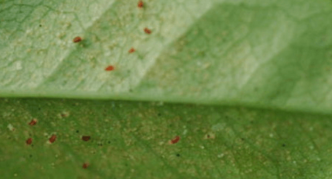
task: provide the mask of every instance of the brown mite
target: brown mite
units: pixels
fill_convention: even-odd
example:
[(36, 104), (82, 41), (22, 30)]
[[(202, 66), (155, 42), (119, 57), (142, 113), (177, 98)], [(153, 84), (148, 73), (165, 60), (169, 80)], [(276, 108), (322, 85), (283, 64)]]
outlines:
[(88, 168), (89, 164), (88, 163), (84, 163), (82, 167), (85, 169)]
[(127, 52), (132, 53), (136, 51), (134, 48), (132, 48)]
[(114, 66), (110, 65), (104, 69), (106, 70), (104, 71), (113, 71), (115, 69)]
[(82, 40), (82, 38), (78, 36), (74, 38), (73, 41), (75, 43), (81, 42)]
[(144, 28), (144, 32), (147, 34), (151, 34), (152, 32), (150, 29), (146, 28)]
[(91, 137), (89, 136), (82, 136), (82, 140), (85, 141), (89, 141)]
[(53, 134), (49, 139), (50, 144), (51, 143), (54, 143), (56, 139), (56, 135)]
[(32, 138), (28, 138), (26, 141), (27, 146), (28, 145), (32, 144)]
[(141, 8), (143, 8), (144, 4), (142, 0), (140, 0), (138, 3), (138, 7)]
[(175, 144), (179, 142), (180, 138), (181, 137), (177, 136), (175, 138), (169, 141), (169, 144)]
[(32, 126), (36, 125), (37, 121), (37, 119), (32, 119), (29, 123), (30, 126)]

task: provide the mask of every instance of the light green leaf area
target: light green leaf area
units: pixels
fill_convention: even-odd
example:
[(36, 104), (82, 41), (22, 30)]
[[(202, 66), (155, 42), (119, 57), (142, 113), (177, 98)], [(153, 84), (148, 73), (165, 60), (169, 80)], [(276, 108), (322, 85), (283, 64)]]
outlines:
[[(307, 111), (329, 112), (332, 108), (331, 80), (332, 46), (332, 1), (326, 0), (198, 0), (193, 1), (177, 0), (167, 1), (145, 0), (143, 9), (137, 7), (137, 0), (101, 0), (91, 1), (87, 0), (75, 1), (70, 0), (52, 1), (32, 0), (28, 1), (10, 0), (0, 0), (0, 96), (28, 96), (123, 99), (130, 100), (149, 100), (214, 104), (233, 104)], [(71, 42), (75, 36), (81, 36), (84, 40), (78, 44)], [(110, 72), (103, 70), (109, 65), (114, 65), (115, 70)], [(152, 30), (151, 34), (144, 33), (144, 27)], [(137, 50), (133, 53), (127, 53), (131, 47)]]
[[(194, 105), (177, 105), (173, 104), (107, 101), (21, 99), (1, 99), (0, 104), (0, 112), (2, 124), (0, 128), (0, 168), (1, 178), (173, 178), (226, 178), (235, 179), (240, 178), (275, 179), (302, 178), (314, 179), (331, 178), (332, 159), (331, 154), (332, 125), (331, 116), (294, 113), (287, 112), (234, 107), (217, 107)], [(56, 141), (52, 144), (47, 141), (53, 133), (57, 136)], [(180, 142), (173, 144), (168, 144), (176, 136), (180, 136)], [(37, 124), (33, 126), (27, 124), (34, 118), (38, 120)], [(90, 141), (82, 141), (81, 136), (91, 136)], [(26, 145), (27, 138), (32, 138), (32, 145)], [(86, 170), (81, 166), (85, 163), (90, 163)]]

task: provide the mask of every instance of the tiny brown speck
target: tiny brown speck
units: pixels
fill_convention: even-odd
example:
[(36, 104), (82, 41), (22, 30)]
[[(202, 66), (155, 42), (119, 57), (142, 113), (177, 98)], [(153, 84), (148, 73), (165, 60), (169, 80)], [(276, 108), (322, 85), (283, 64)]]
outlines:
[(105, 70), (106, 71), (113, 71), (115, 69), (114, 66), (110, 65), (106, 67)]
[(82, 167), (85, 169), (88, 168), (89, 164), (88, 163), (84, 163)]
[(181, 137), (177, 136), (175, 138), (169, 141), (169, 144), (175, 144), (179, 142), (180, 138)]
[(89, 141), (91, 137), (89, 136), (82, 136), (82, 140), (85, 141)]
[(51, 143), (54, 143), (56, 139), (56, 135), (53, 134), (49, 139), (50, 144)]
[(138, 7), (141, 8), (143, 8), (144, 4), (142, 0), (140, 0), (138, 3)]
[(136, 51), (134, 50), (136, 49), (132, 48), (127, 52), (132, 53)]
[(74, 43), (78, 43), (78, 42), (82, 41), (82, 38), (78, 36), (79, 37), (75, 37), (73, 40)]
[(29, 123), (30, 126), (34, 126), (37, 122), (37, 119), (32, 119)]
[(26, 141), (26, 144), (29, 145), (32, 143), (32, 138), (28, 138)]
[(144, 32), (147, 34), (151, 34), (152, 32), (150, 29), (146, 28), (145, 27)]

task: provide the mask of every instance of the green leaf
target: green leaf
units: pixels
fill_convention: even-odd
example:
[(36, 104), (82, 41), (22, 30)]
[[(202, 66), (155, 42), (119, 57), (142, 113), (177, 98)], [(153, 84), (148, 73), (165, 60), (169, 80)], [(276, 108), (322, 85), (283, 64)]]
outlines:
[[(0, 0), (0, 97), (31, 97), (86, 98), (95, 100), (16, 99), (0, 99), (0, 173), (3, 178), (93, 178), (265, 178), (331, 178), (330, 173), (332, 158), (330, 153), (332, 96), (331, 92), (332, 40), (332, 0), (206, 0), (202, 1), (176, 0), (170, 1), (144, 0), (144, 8), (137, 7), (138, 0), (83, 0), (79, 1), (61, 0), (54, 1), (32, 0), (28, 1)], [(172, 145), (167, 143), (176, 136), (180, 136), (180, 141)], [(74, 44), (73, 39), (79, 35), (84, 40)], [(27, 125), (35, 117), (39, 121), (33, 126)], [(54, 133), (57, 137), (54, 143), (47, 142)], [(104, 69), (110, 65), (116, 67), (112, 72)], [(81, 140), (84, 135), (92, 137), (89, 141)], [(90, 163), (87, 169), (81, 168), (84, 162)], [(164, 104), (161, 102), (189, 103), (185, 104)], [(128, 101), (102, 101), (101, 99), (124, 100)], [(144, 33), (145, 28), (151, 29), (152, 34)], [(33, 144), (25, 144), (30, 137)], [(132, 53), (127, 52), (132, 48), (136, 50)]]
[[(26, 99), (0, 100), (0, 112), (2, 124), (0, 128), (0, 172), (3, 178), (47, 178), (51, 177), (56, 178), (235, 178), (308, 178), (313, 179), (330, 178), (332, 137), (331, 129), (332, 125), (331, 116), (303, 114), (278, 111), (250, 109), (235, 107), (219, 107), (154, 103), (142, 103), (106, 101), (57, 100)], [(180, 136), (180, 141), (175, 144), (167, 143), (176, 136)], [(58, 137), (53, 144), (48, 143), (49, 137), (54, 134)], [(38, 120), (37, 124), (33, 126), (27, 124), (34, 118)], [(91, 136), (90, 141), (82, 141), (81, 136)], [(34, 141), (29, 146), (25, 142), (29, 137)], [(89, 167), (83, 170), (82, 166), (84, 162), (89, 163)]]
[[(32, 96), (88, 98), (105, 98), (133, 100), (154, 100), (216, 104), (236, 104), (277, 108), (328, 112), (332, 107), (330, 87), (332, 52), (332, 24), (328, 19), (332, 18), (332, 1), (324, 0), (228, 0), (182, 1), (178, 0), (168, 1), (158, 1), (146, 0), (143, 9), (137, 8), (137, 0), (115, 1), (83, 1), (79, 3), (70, 0), (48, 1), (32, 0), (28, 2), (2, 1), (1, 5), (0, 44), (0, 95), (5, 96)], [(75, 36), (80, 36), (85, 40), (78, 44), (71, 42)], [(109, 65), (115, 65), (115, 70), (111, 72), (103, 70)], [(151, 35), (143, 32), (146, 27), (152, 30)], [(127, 53), (131, 47), (136, 49), (135, 53)]]

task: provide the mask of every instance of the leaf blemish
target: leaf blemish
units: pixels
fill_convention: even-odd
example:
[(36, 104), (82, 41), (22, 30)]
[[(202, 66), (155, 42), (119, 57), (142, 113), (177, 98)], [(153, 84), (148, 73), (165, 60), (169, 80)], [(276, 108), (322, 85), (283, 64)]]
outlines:
[(67, 111), (62, 111), (64, 112), (60, 113), (60, 117), (64, 118), (69, 117), (70, 113)]
[(10, 131), (15, 131), (15, 129), (12, 124), (8, 124), (7, 127)]
[(204, 138), (205, 139), (214, 139), (215, 138), (215, 134), (213, 133), (209, 133), (205, 135)]

